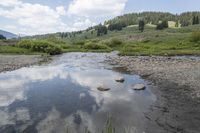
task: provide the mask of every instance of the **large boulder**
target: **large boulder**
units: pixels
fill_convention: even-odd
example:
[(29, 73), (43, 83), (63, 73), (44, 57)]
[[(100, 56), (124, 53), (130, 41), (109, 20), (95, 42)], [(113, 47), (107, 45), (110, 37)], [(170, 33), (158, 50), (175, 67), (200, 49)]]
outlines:
[(143, 84), (135, 84), (133, 87), (134, 90), (145, 90), (146, 88), (147, 87)]
[(114, 80), (117, 82), (118, 82), (122, 83), (126, 80), (122, 77), (119, 77)]

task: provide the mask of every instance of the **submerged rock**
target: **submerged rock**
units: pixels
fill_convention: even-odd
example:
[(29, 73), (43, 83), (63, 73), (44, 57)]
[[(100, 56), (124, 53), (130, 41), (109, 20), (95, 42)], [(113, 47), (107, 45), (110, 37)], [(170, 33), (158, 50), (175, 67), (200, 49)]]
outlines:
[(147, 87), (143, 84), (137, 84), (133, 86), (133, 89), (136, 90), (145, 90), (146, 88)]
[(97, 88), (99, 91), (109, 91), (111, 89), (106, 87), (101, 86)]
[(117, 82), (118, 82), (122, 83), (126, 80), (122, 77), (120, 77), (114, 80)]

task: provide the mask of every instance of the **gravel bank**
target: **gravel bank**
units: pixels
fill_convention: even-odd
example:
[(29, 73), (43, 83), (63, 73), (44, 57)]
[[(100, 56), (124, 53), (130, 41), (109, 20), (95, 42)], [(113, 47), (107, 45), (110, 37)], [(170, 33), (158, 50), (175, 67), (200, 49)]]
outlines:
[(153, 92), (157, 95), (157, 100), (155, 104), (151, 106), (149, 113), (145, 113), (147, 124), (146, 130), (149, 133), (199, 133), (200, 129), (199, 124), (200, 126), (200, 57), (193, 58), (185, 57), (141, 57), (143, 56), (135, 57), (124, 56), (122, 57), (117, 56), (115, 57), (110, 57), (110, 62), (115, 64), (119, 64), (127, 68), (132, 74), (136, 74), (140, 75), (149, 82)]
[(0, 55), (0, 72), (9, 71), (15, 70), (20, 68), (23, 67), (27, 67), (31, 65), (37, 64), (43, 62), (48, 61), (48, 58), (47, 57), (43, 57), (40, 55)]

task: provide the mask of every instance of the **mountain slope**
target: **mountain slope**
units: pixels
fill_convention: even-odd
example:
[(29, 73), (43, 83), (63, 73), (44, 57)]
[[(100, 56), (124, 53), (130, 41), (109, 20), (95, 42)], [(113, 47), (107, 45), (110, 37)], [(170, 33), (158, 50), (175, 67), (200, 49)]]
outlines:
[(17, 35), (6, 31), (0, 30), (0, 34), (6, 37), (8, 39), (15, 38), (19, 37)]

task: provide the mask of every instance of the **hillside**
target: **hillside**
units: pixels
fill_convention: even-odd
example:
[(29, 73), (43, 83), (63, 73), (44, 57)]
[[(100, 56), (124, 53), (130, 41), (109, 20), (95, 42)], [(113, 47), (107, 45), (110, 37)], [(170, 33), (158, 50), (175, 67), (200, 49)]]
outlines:
[[(150, 19), (148, 20), (158, 17), (160, 15), (160, 19), (156, 20), (162, 21), (161, 18), (168, 18), (168, 22), (169, 28), (159, 29), (158, 31), (156, 24), (150, 23), (146, 23), (142, 32), (138, 29), (138, 23), (131, 23), (122, 27), (118, 28), (117, 26), (122, 26), (119, 24), (115, 24), (116, 18), (108, 21), (105, 23), (110, 23), (110, 25), (114, 25), (111, 29), (106, 25), (98, 25), (87, 29), (82, 31), (70, 32), (62, 32), (53, 34), (39, 35), (27, 37), (22, 38), (17, 48), (24, 48), (20, 50), (26, 53), (27, 49), (32, 52), (48, 52), (50, 46), (54, 53), (69, 52), (107, 52), (115, 50), (119, 51), (123, 55), (162, 55), (166, 56), (175, 55), (200, 55), (200, 24), (192, 24), (192, 19), (195, 15), (198, 16), (198, 12), (189, 13), (184, 13), (178, 16), (178, 15), (173, 16), (173, 14), (166, 13), (147, 13)], [(187, 18), (188, 22), (191, 21), (188, 26), (184, 25), (176, 27), (170, 26), (175, 24), (176, 20), (180, 21), (179, 18), (183, 19)], [(125, 16), (118, 17), (118, 20), (123, 21), (130, 17), (130, 20), (134, 20), (128, 15), (123, 15)], [(8, 47), (1, 47), (0, 52), (5, 52), (5, 49), (8, 49)], [(16, 53), (17, 50), (13, 50), (13, 46), (10, 51)], [(112, 30), (113, 27), (117, 29)], [(44, 49), (37, 49), (39, 48), (46, 48)], [(102, 33), (97, 33), (100, 31)], [(139, 16), (136, 18), (140, 18)]]
[(0, 30), (0, 35), (2, 35), (8, 39), (15, 38), (19, 37), (17, 35), (6, 31)]
[(113, 19), (106, 21), (105, 22), (106, 25), (114, 24), (119, 23), (124, 24), (126, 26), (138, 24), (138, 20), (142, 19), (143, 20), (144, 20), (146, 24), (149, 23), (154, 24), (158, 24), (160, 20), (161, 21), (173, 21), (178, 22), (182, 25), (180, 26), (187, 26), (192, 25), (192, 21), (194, 16), (196, 16), (200, 17), (200, 12), (186, 12), (179, 14), (174, 14), (162, 12), (144, 12), (140, 13), (133, 13), (127, 14), (113, 18)]

